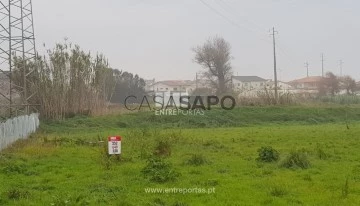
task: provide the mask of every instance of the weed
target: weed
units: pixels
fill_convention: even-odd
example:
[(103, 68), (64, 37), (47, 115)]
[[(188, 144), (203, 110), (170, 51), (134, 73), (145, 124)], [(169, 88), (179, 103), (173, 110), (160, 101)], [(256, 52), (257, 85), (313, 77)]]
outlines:
[(162, 159), (158, 157), (152, 157), (148, 159), (148, 164), (143, 168), (142, 173), (151, 181), (155, 182), (162, 183), (175, 180), (181, 174), (177, 173), (170, 163), (166, 162)]
[(349, 193), (349, 178), (347, 177), (345, 181), (345, 183), (343, 187), (342, 188), (342, 196), (343, 198), (347, 198), (347, 197)]
[(186, 203), (177, 201), (177, 202), (174, 203), (173, 206), (188, 206), (188, 204)]
[(282, 167), (289, 168), (294, 168), (298, 167), (302, 169), (306, 169), (310, 167), (310, 161), (308, 160), (308, 156), (304, 149), (302, 150), (291, 151), (291, 152), (284, 160), (281, 164)]
[(107, 144), (104, 144), (102, 148), (100, 150), (100, 158), (101, 164), (105, 170), (110, 170), (111, 168), (111, 164), (112, 164), (111, 160), (111, 156), (108, 153), (108, 148)]
[(202, 173), (202, 172), (198, 170), (192, 170), (188, 172), (190, 173), (188, 174), (201, 175)]
[(258, 150), (258, 156), (257, 160), (259, 161), (266, 162), (271, 162), (278, 161), (279, 157), (279, 152), (271, 147), (272, 146), (265, 146), (267, 147), (262, 147), (259, 149)]
[(311, 176), (308, 174), (307, 174), (302, 178), (306, 181), (307, 181), (311, 182), (312, 180)]
[(2, 171), (5, 174), (9, 174), (7, 175), (14, 174), (25, 174), (27, 172), (27, 168), (26, 165), (22, 164), (10, 163), (8, 164), (4, 167)]
[(167, 157), (171, 156), (171, 143), (168, 141), (160, 140), (162, 141), (158, 141), (157, 146), (156, 144), (155, 150), (153, 154), (157, 156), (162, 156)]
[(116, 123), (119, 128), (127, 128), (128, 126), (128, 124), (124, 122), (120, 121)]
[(266, 175), (264, 176), (268, 175), (272, 175), (273, 174), (273, 170), (269, 169), (266, 169), (262, 170), (262, 175)]
[(11, 189), (7, 191), (7, 195), (8, 199), (15, 200), (24, 199), (29, 198), (30, 194), (28, 191), (25, 191), (13, 188), (14, 189)]
[(196, 166), (204, 165), (204, 164), (208, 163), (207, 159), (201, 154), (193, 154), (186, 162), (186, 164)]
[(214, 179), (210, 179), (206, 181), (205, 185), (208, 186), (217, 186), (219, 184), (218, 180)]
[(328, 158), (330, 156), (322, 149), (320, 144), (317, 144), (315, 151), (318, 158), (322, 160), (324, 160)]
[(159, 198), (158, 198), (154, 200), (153, 202), (154, 203), (149, 205), (156, 206), (166, 206), (166, 202)]
[(217, 172), (221, 174), (229, 173), (229, 169), (227, 168), (222, 168), (217, 171)]
[(286, 188), (283, 186), (277, 185), (270, 188), (270, 195), (276, 197), (280, 197), (284, 196), (288, 194), (287, 188)]

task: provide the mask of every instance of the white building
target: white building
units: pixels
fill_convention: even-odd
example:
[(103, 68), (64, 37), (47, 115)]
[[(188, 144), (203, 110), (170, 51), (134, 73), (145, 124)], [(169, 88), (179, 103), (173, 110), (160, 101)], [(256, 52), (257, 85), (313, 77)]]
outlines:
[(153, 92), (183, 92), (190, 93), (194, 90), (196, 89), (196, 83), (193, 82), (195, 81), (187, 80), (168, 80), (166, 81), (161, 81), (157, 82), (152, 85)]
[(234, 90), (237, 91), (244, 91), (261, 90), (265, 88), (267, 83), (271, 81), (272, 80), (267, 80), (259, 77), (257, 76), (233, 76), (232, 79), (232, 85)]
[[(288, 83), (280, 81), (278, 81), (277, 86), (279, 95), (281, 95), (287, 93), (293, 93), (295, 92), (292, 86)], [(269, 90), (275, 90), (275, 82), (273, 81), (266, 83), (266, 88)]]
[(152, 80), (145, 80), (145, 89), (144, 87), (145, 91), (146, 92), (153, 92), (154, 90), (153, 86), (156, 82), (155, 79), (150, 79)]

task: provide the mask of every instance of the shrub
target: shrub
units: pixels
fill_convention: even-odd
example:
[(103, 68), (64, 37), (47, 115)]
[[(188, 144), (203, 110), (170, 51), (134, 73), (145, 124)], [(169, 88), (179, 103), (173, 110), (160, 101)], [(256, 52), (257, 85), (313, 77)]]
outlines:
[(329, 156), (321, 147), (319, 144), (317, 144), (316, 149), (316, 154), (319, 159), (324, 160), (328, 158)]
[(180, 174), (174, 170), (171, 164), (167, 162), (166, 163), (163, 159), (156, 157), (152, 157), (148, 159), (148, 164), (143, 168), (142, 173), (151, 181), (155, 182), (162, 183), (175, 180)]
[(279, 152), (271, 147), (272, 146), (268, 146), (266, 147), (260, 147), (262, 148), (258, 149), (258, 153), (259, 157), (256, 159), (259, 161), (265, 162), (269, 162), (278, 161), (279, 157)]
[(13, 163), (9, 163), (2, 169), (2, 173), (7, 174), (16, 174), (14, 173), (21, 174), (25, 174), (27, 172), (27, 168), (26, 165), (22, 164)]
[(285, 195), (289, 193), (288, 192), (286, 188), (282, 186), (273, 186), (275, 187), (271, 187), (270, 190), (270, 195), (277, 197), (280, 197)]
[(155, 147), (154, 155), (159, 156), (163, 156), (167, 157), (171, 155), (171, 146), (170, 142), (166, 141), (160, 141), (156, 144), (158, 145)]
[(308, 159), (307, 153), (306, 153), (304, 149), (300, 150), (294, 151), (292, 151), (286, 158), (282, 163), (281, 166), (288, 168), (294, 168), (298, 167), (304, 169), (306, 169), (310, 167), (310, 162)]
[(205, 157), (206, 156), (204, 156), (201, 154), (193, 154), (186, 162), (186, 164), (196, 166), (204, 165), (204, 164), (208, 163), (208, 162)]
[(19, 200), (21, 198), (28, 198), (30, 195), (31, 194), (27, 191), (22, 191), (18, 189), (11, 189), (7, 191), (7, 195), (8, 199), (15, 200)]

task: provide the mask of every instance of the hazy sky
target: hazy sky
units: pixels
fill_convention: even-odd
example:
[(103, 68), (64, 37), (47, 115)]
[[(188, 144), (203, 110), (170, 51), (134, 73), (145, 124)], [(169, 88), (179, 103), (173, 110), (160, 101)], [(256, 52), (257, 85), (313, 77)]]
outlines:
[(211, 9), (199, 0), (33, 0), (35, 27), (38, 49), (42, 51), (42, 44), (45, 43), (47, 48), (52, 48), (56, 42), (62, 42), (66, 36), (70, 41), (79, 45), (84, 49), (94, 53), (99, 52), (107, 56), (112, 67), (136, 73), (147, 79), (154, 78), (158, 80), (173, 79), (195, 79), (195, 73), (202, 69), (192, 61), (194, 55), (190, 48), (202, 43), (210, 37), (216, 35), (224, 37), (231, 44), (233, 59), (232, 64), (235, 75), (257, 75), (264, 78), (273, 78), (272, 40), (268, 31), (274, 26), (277, 31), (279, 76), (281, 80), (289, 80), (306, 76), (304, 64), (307, 60), (310, 65), (310, 75), (321, 75), (321, 65), (320, 56), (323, 51), (325, 58), (325, 70), (340, 74), (339, 60), (344, 60), (343, 73), (348, 74), (360, 81), (360, 1), (356, 0), (221, 0), (203, 0)]

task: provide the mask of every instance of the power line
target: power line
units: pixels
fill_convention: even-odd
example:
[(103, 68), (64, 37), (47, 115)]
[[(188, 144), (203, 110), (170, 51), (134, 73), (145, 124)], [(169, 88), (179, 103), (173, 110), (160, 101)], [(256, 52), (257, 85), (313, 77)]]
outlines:
[(216, 3), (230, 13), (231, 13), (235, 16), (238, 16), (242, 18), (242, 20), (243, 20), (256, 27), (256, 30), (261, 33), (263, 32), (265, 27), (262, 26), (256, 23), (249, 20), (244, 16), (243, 15), (239, 15), (239, 11), (238, 13), (234, 8), (229, 5), (223, 0), (219, 0), (217, 1), (215, 0), (215, 4)]
[[(244, 27), (240, 25), (235, 21), (229, 18), (222, 13), (220, 12), (212, 6), (204, 1), (205, 0), (199, 0), (199, 1), (212, 11), (218, 15), (226, 20), (226, 21), (239, 29), (244, 29), (252, 33), (254, 33), (258, 35), (256, 32), (248, 28)], [(262, 40), (267, 42), (268, 44), (269, 42), (269, 41), (263, 38), (259, 38)]]

